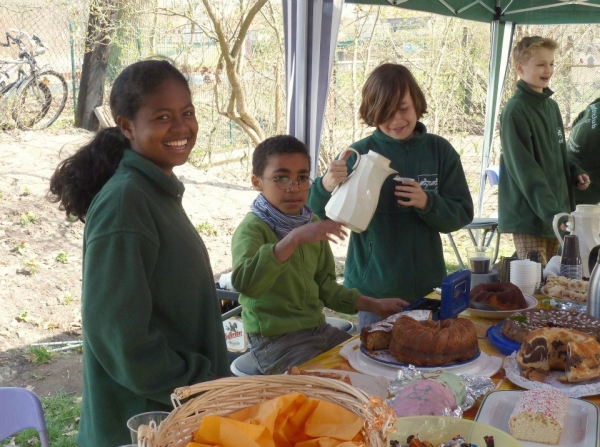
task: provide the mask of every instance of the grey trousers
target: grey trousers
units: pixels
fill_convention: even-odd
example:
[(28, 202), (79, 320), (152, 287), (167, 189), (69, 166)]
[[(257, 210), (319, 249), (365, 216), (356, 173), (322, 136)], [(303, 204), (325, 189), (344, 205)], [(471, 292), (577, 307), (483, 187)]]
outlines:
[(349, 334), (325, 323), (315, 328), (297, 331), (273, 337), (265, 337), (255, 334), (248, 334), (251, 355), (258, 369), (264, 374), (282, 374), (291, 366), (297, 366), (351, 338)]

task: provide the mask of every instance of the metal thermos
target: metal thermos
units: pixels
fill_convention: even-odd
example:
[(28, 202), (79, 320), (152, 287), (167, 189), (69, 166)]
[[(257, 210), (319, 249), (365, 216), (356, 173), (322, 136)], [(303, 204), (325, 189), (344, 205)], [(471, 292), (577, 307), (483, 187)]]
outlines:
[(592, 316), (596, 318), (600, 318), (600, 258), (599, 256), (598, 261), (593, 269), (590, 279), (587, 302), (587, 313)]

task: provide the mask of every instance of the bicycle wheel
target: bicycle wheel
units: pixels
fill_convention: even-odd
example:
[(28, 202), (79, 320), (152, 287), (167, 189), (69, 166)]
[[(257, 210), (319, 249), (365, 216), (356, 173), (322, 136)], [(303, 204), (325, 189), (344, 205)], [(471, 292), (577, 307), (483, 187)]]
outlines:
[(45, 70), (30, 78), (24, 85), (20, 87), (13, 111), (13, 118), (19, 128), (24, 130), (31, 129), (36, 130), (48, 128), (57, 119), (64, 108), (67, 100), (68, 90), (65, 79), (57, 72), (50, 70)]

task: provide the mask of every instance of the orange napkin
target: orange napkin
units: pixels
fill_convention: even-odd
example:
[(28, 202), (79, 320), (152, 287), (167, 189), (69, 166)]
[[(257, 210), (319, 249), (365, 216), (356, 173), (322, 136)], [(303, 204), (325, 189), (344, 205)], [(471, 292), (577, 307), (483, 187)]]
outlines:
[(352, 447), (362, 445), (360, 432), (364, 424), (363, 418), (338, 405), (317, 399), (307, 397), (300, 393), (291, 393), (235, 412), (226, 417), (216, 416), (205, 416), (200, 426), (194, 433), (194, 442), (188, 443), (187, 447), (237, 447), (241, 446), (258, 447)]

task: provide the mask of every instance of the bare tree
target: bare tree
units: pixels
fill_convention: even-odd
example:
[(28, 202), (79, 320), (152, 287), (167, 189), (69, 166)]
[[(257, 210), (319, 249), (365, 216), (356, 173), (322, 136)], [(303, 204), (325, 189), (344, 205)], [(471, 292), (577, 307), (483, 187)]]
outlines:
[[(253, 21), (268, 0), (239, 0), (237, 6), (233, 7), (232, 2), (225, 1), (217, 2), (210, 0), (201, 0), (202, 6), (208, 20), (202, 20), (202, 15), (196, 12), (196, 5), (192, 0), (188, 0), (188, 6), (182, 11), (170, 8), (158, 8), (159, 13), (174, 17), (178, 16), (187, 19), (193, 28), (198, 28), (206, 35), (218, 43), (220, 54), (213, 88), (214, 94), (214, 106), (218, 114), (228, 118), (240, 126), (249, 137), (255, 146), (264, 139), (264, 131), (247, 102), (247, 94), (244, 87), (244, 53), (247, 35)], [(228, 83), (224, 85), (221, 80), (224, 71)], [(279, 76), (276, 69), (274, 73), (276, 80)]]
[[(245, 13), (242, 9), (237, 28), (237, 35), (227, 36), (221, 26), (221, 21), (214, 8), (211, 0), (201, 0), (213, 26), (214, 33), (218, 41), (221, 51), (221, 60), (225, 65), (225, 69), (231, 88), (229, 99), (225, 108), (221, 108), (217, 100), (218, 113), (227, 117), (235, 122), (248, 134), (255, 145), (259, 144), (264, 138), (264, 133), (259, 123), (246, 107), (246, 97), (241, 79), (243, 67), (243, 56), (244, 42), (251, 23), (267, 0), (258, 0)], [(219, 83), (214, 83), (216, 99), (218, 95)]]
[(93, 0), (90, 4), (90, 9), (85, 44), (85, 49), (80, 86), (78, 94), (78, 105), (75, 117), (75, 126), (94, 131), (98, 129), (98, 121), (94, 114), (94, 108), (102, 105), (104, 94), (104, 84), (106, 76), (111, 39), (115, 29), (115, 20), (121, 4), (121, 0)]

